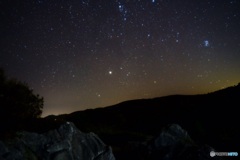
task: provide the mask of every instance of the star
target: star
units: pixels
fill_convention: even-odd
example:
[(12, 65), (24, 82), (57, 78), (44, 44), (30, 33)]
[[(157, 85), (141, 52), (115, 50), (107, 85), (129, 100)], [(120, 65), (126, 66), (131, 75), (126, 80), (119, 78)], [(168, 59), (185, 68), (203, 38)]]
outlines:
[(209, 47), (210, 45), (208, 40), (204, 40), (204, 47)]
[(108, 74), (111, 75), (114, 73), (111, 71), (109, 71)]
[(101, 96), (101, 94), (100, 93), (96, 93), (97, 97), (100, 98)]
[(122, 12), (123, 12), (124, 8), (124, 6), (120, 4), (119, 4), (118, 8), (119, 6), (119, 11)]

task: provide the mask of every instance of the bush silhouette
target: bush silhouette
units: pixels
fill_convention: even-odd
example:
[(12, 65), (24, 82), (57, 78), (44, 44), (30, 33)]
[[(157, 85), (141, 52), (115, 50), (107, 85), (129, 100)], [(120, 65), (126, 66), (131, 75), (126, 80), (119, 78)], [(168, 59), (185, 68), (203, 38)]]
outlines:
[(32, 89), (30, 89), (28, 85), (15, 79), (7, 79), (3, 70), (1, 68), (0, 71), (0, 132), (12, 130), (10, 131), (14, 131), (22, 128), (26, 122), (38, 117), (42, 114), (43, 104), (43, 97), (41, 97), (37, 94), (34, 94)]

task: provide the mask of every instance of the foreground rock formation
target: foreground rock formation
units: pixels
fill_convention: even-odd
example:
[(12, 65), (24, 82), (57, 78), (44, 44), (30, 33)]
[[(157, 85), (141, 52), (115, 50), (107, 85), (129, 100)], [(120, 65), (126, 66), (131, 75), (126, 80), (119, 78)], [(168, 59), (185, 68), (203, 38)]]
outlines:
[[(84, 133), (78, 130), (73, 123), (67, 122), (62, 125), (57, 129), (46, 132), (48, 133), (41, 134), (25, 132), (20, 132), (18, 138), (5, 142), (0, 142), (0, 160), (115, 160), (115, 158), (110, 147), (105, 145), (99, 137), (93, 133)], [(220, 160), (226, 157), (210, 157), (210, 152), (215, 150), (207, 145), (199, 145), (194, 142), (186, 131), (176, 124), (172, 124), (162, 129), (162, 132), (156, 137), (143, 142), (129, 142), (129, 144), (126, 148), (125, 156), (116, 158), (121, 159), (158, 160)]]
[(4, 143), (0, 141), (0, 160), (36, 160), (40, 159), (43, 160), (116, 160), (112, 152), (111, 147), (105, 145), (98, 136), (93, 133), (89, 133), (87, 134), (82, 132), (77, 129), (73, 123), (68, 122), (64, 124), (58, 129), (52, 130), (44, 134), (31, 133), (27, 132), (21, 132), (18, 138), (12, 141), (13, 142), (8, 142)]
[(187, 131), (183, 130), (180, 126), (176, 124), (173, 124), (163, 129), (159, 136), (158, 136), (154, 139), (152, 141), (148, 147), (150, 156), (149, 159), (160, 160), (158, 159), (165, 160), (219, 160), (222, 158), (218, 157), (212, 157), (210, 156), (210, 152), (215, 150), (213, 148), (207, 145), (204, 145), (200, 146), (196, 144), (195, 143), (188, 134)]
[(208, 145), (204, 144), (199, 144), (194, 141), (190, 136), (187, 131), (186, 131), (177, 124), (172, 124), (162, 128), (161, 133), (153, 137), (147, 137), (143, 140), (130, 141), (121, 148), (122, 150), (121, 152), (113, 151), (116, 158), (123, 160), (127, 159), (146, 160), (224, 160), (229, 157), (211, 156), (210, 153), (216, 150)]

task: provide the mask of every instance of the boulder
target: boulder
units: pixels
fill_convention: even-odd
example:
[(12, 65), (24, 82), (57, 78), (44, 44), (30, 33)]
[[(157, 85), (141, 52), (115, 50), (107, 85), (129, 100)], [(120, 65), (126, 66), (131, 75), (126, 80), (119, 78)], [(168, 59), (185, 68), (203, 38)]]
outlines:
[(149, 151), (149, 159), (156, 160), (154, 159), (169, 160), (219, 160), (222, 158), (218, 157), (211, 157), (210, 154), (211, 151), (215, 151), (211, 146), (205, 145), (200, 146), (200, 145), (194, 143), (194, 142), (186, 131), (176, 124), (171, 124), (163, 129), (160, 135), (153, 139), (149, 145), (148, 149)]
[(0, 160), (25, 160), (29, 159), (34, 160), (34, 159), (49, 160), (116, 160), (112, 152), (111, 147), (104, 144), (98, 136), (93, 133), (84, 133), (78, 130), (73, 123), (67, 122), (55, 130), (52, 130), (46, 133), (42, 134), (23, 132), (19, 133), (19, 138), (11, 142), (6, 142), (4, 143), (0, 141)]

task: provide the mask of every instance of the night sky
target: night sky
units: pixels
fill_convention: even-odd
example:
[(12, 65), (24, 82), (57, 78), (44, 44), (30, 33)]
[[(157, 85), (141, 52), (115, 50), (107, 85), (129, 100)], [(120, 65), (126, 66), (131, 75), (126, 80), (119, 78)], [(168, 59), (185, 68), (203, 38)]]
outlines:
[(74, 111), (106, 106), (132, 99), (151, 98), (175, 94), (199, 94), (206, 93), (230, 86), (235, 85), (240, 82), (240, 0), (234, 0), (21, 0), (0, 0), (0, 35), (1, 39), (0, 48), (0, 67), (4, 69), (7, 75), (28, 83), (34, 91), (44, 97), (45, 102), (43, 115), (69, 113)]

